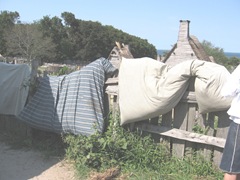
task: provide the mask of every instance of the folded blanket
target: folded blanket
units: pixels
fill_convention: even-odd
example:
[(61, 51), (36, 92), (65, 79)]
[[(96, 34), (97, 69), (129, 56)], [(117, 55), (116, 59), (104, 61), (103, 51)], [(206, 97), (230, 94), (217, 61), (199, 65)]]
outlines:
[(37, 91), (31, 100), (20, 114), (19, 118), (31, 126), (40, 129), (58, 133), (68, 133), (90, 135), (97, 131), (102, 132), (104, 128), (104, 107), (103, 103), (104, 93), (104, 86), (106, 75), (112, 74), (116, 70), (108, 60), (104, 58), (100, 58), (89, 64), (78, 71), (65, 75), (57, 77), (52, 76), (43, 78)]

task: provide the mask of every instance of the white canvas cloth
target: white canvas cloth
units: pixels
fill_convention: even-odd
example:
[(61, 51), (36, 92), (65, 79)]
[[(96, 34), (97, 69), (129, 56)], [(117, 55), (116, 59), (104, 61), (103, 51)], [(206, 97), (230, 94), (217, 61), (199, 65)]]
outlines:
[[(212, 66), (204, 61), (198, 60), (191, 60), (183, 62), (169, 69), (167, 65), (153, 59), (145, 57), (146, 58), (128, 59), (123, 58), (121, 64), (119, 72), (119, 102), (121, 125), (139, 121), (155, 117), (168, 112), (177, 105), (188, 87), (190, 77), (193, 76), (200, 79), (194, 84), (196, 85), (195, 89), (200, 88), (195, 92), (199, 103), (205, 102), (202, 104), (198, 106), (206, 112), (200, 111), (203, 113), (208, 112), (205, 110), (217, 111), (219, 107), (227, 109), (229, 107), (230, 103), (222, 101), (222, 97), (219, 93), (218, 89), (225, 80), (223, 76), (227, 74), (224, 68), (219, 65)], [(211, 66), (207, 71), (212, 71), (212, 76), (207, 76), (211, 73), (204, 74), (204, 70), (207, 66)], [(218, 102), (213, 109), (212, 107), (212, 98), (214, 102)], [(215, 68), (219, 67), (216, 74), (211, 69)], [(221, 70), (224, 72), (222, 76)]]
[(204, 65), (200, 68), (196, 69), (195, 90), (196, 95), (196, 99), (198, 103), (199, 111), (201, 113), (205, 113), (225, 110), (229, 108), (231, 103), (231, 98), (226, 98), (221, 94), (221, 90), (230, 75), (229, 71), (223, 66), (220, 65), (215, 63), (208, 62), (204, 62)]
[(28, 94), (29, 87), (28, 84), (30, 76), (30, 69), (28, 65), (24, 64), (18, 65), (12, 64), (0, 63), (0, 114), (13, 115), (18, 115), (20, 112), (24, 107)]

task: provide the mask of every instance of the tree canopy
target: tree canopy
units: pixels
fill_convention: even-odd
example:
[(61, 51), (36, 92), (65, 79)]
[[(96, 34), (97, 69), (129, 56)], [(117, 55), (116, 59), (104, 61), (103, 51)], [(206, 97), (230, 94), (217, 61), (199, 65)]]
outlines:
[(240, 62), (240, 58), (234, 57), (229, 57), (231, 58), (226, 57), (223, 49), (218, 47), (214, 46), (211, 42), (204, 40), (201, 44), (208, 55), (213, 57), (216, 62), (216, 63), (220, 64), (224, 66), (230, 71), (231, 71), (236, 68), (236, 67)]
[[(0, 53), (6, 56), (20, 56), (29, 60), (34, 59), (40, 59), (49, 62), (61, 62), (64, 60), (69, 60), (92, 61), (100, 57), (107, 57), (114, 46), (116, 41), (129, 45), (132, 53), (135, 58), (146, 56), (156, 58), (157, 54), (156, 48), (146, 40), (129, 34), (110, 26), (103, 26), (100, 22), (84, 21), (80, 19), (76, 19), (74, 14), (67, 12), (63, 12), (60, 17), (53, 17), (45, 16), (41, 19), (31, 24), (21, 23), (21, 21), (17, 21), (19, 18), (19, 14), (15, 12), (2, 11), (0, 15), (0, 20), (1, 24), (6, 24), (6, 26), (1, 26), (0, 31), (0, 42), (1, 46)], [(7, 34), (3, 33), (7, 31)]]
[(5, 11), (1, 11), (0, 16), (0, 54), (5, 54), (5, 53), (7, 50), (6, 44), (6, 40), (5, 37), (7, 33), (8, 35), (8, 31), (12, 28), (19, 18), (19, 13), (17, 12), (11, 12)]
[(5, 37), (7, 41), (6, 40), (7, 54), (9, 56), (16, 56), (25, 57), (29, 63), (32, 60), (38, 58), (54, 58), (55, 52), (54, 54), (55, 46), (54, 44), (53, 44), (51, 39), (47, 37), (43, 37), (42, 33), (39, 29), (37, 24), (16, 24), (9, 32)]
[[(29, 61), (36, 59), (42, 60), (44, 62), (62, 62), (65, 60), (78, 60), (86, 62), (86, 61), (90, 62), (100, 57), (108, 57), (108, 56), (117, 41), (129, 45), (134, 58), (145, 57), (150, 57), (156, 59), (157, 51), (155, 47), (146, 40), (126, 33), (109, 25), (103, 26), (100, 22), (86, 21), (80, 19), (76, 19), (74, 14), (67, 12), (63, 12), (60, 17), (55, 16), (53, 17), (45, 16), (41, 19), (30, 24), (20, 22), (20, 16), (18, 12), (0, 11), (0, 53), (4, 56), (16, 56), (25, 58)], [(222, 48), (216, 47), (210, 42), (204, 40), (202, 43), (203, 47), (209, 56), (213, 56), (216, 62), (225, 66), (231, 71), (233, 69), (240, 63), (240, 59), (236, 57), (232, 57), (230, 58), (226, 57)]]

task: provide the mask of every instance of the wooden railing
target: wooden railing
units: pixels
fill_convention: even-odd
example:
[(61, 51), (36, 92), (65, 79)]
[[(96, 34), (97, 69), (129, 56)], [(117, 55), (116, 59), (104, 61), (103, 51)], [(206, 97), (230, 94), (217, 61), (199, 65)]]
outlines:
[[(161, 143), (165, 143), (169, 148), (173, 154), (179, 157), (189, 156), (194, 152), (198, 152), (208, 160), (212, 161), (215, 165), (219, 165), (221, 158), (230, 122), (226, 111), (216, 112), (212, 112), (205, 114), (199, 114), (197, 102), (195, 97), (195, 93), (191, 89), (193, 81), (184, 95), (176, 107), (164, 115), (132, 124), (129, 124), (130, 129), (139, 129), (137, 130), (153, 134), (155, 140)], [(4, 130), (17, 132), (17, 134), (27, 135), (31, 129), (26, 125), (18, 121), (14, 116), (0, 115), (0, 131), (4, 131)], [(106, 81), (106, 92), (108, 96), (108, 101), (113, 111), (114, 116), (116, 116), (119, 109), (118, 104), (118, 78), (111, 78)]]

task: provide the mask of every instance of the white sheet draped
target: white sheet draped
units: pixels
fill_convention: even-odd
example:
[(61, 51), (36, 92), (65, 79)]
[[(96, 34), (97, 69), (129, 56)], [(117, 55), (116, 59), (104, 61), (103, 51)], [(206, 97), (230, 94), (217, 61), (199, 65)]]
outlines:
[(145, 57), (146, 58), (127, 59), (123, 58), (121, 64), (119, 72), (119, 100), (121, 124), (125, 124), (139, 121), (155, 117), (168, 112), (177, 105), (188, 87), (190, 77), (196, 77), (195, 84), (195, 91), (200, 113), (205, 113), (213, 111), (220, 111), (229, 108), (231, 100), (225, 98), (220, 94), (220, 90), (226, 79), (229, 73), (225, 67), (214, 63), (198, 60), (191, 60), (183, 62), (169, 69), (167, 65), (153, 59)]

